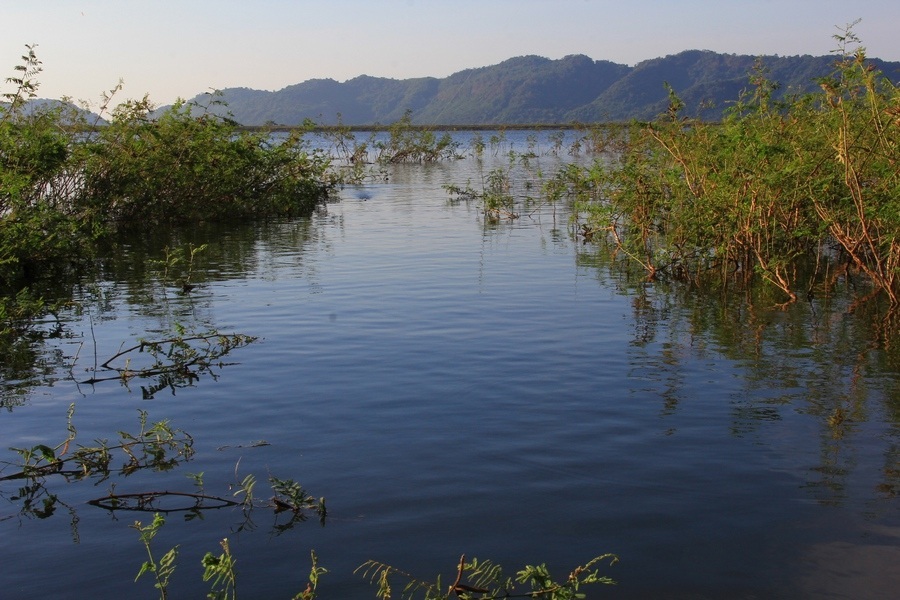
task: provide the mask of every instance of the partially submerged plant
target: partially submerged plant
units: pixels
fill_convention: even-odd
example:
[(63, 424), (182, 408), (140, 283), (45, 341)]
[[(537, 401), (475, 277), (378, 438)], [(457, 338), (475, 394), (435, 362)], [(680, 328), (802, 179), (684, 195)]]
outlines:
[(212, 580), (211, 591), (206, 597), (224, 600), (234, 600), (236, 596), (236, 580), (235, 565), (236, 561), (231, 553), (228, 539), (224, 538), (220, 543), (223, 551), (218, 557), (209, 551), (205, 554), (201, 562), (204, 568), (203, 579), (204, 583)]
[[(175, 336), (159, 340), (141, 340), (135, 345), (122, 349), (94, 369), (93, 376), (81, 382), (87, 384), (118, 380), (125, 384), (136, 378), (158, 378), (157, 384), (148, 387), (142, 386), (143, 396), (148, 399), (153, 398), (154, 394), (162, 389), (189, 386), (204, 373), (211, 373), (213, 368), (225, 366), (221, 359), (233, 350), (254, 342), (258, 338), (241, 334), (224, 334), (214, 331), (206, 334), (188, 335), (183, 327), (177, 326)], [(132, 359), (142, 358), (141, 364), (132, 364)], [(114, 374), (102, 376), (97, 371), (106, 371)], [(125, 364), (116, 364), (123, 359)]]
[[(452, 596), (469, 600), (498, 600), (502, 598), (544, 598), (550, 600), (565, 600), (584, 597), (579, 591), (582, 586), (596, 584), (611, 585), (615, 583), (611, 578), (599, 575), (599, 569), (595, 568), (598, 563), (609, 561), (610, 567), (619, 560), (614, 554), (604, 554), (572, 570), (564, 581), (555, 581), (544, 564), (536, 566), (528, 565), (518, 571), (515, 577), (504, 577), (501, 567), (488, 560), (480, 561), (475, 557), (468, 563), (464, 554), (460, 559), (454, 580), (445, 591), (439, 575), (433, 582), (419, 579), (407, 573), (379, 561), (369, 560), (358, 567), (355, 571), (379, 586), (375, 597), (386, 600), (392, 597), (391, 577), (395, 575), (407, 580), (400, 594), (405, 598), (421, 598), (425, 600), (447, 600)], [(531, 589), (522, 589), (523, 585)]]
[(490, 171), (482, 180), (482, 191), (477, 191), (468, 184), (463, 188), (452, 185), (444, 186), (448, 193), (460, 200), (468, 201), (477, 199), (482, 201), (484, 215), (491, 219), (498, 219), (504, 217), (514, 220), (520, 216), (515, 212), (516, 199), (511, 190), (511, 182), (508, 169), (497, 168)]
[(171, 249), (167, 246), (163, 249), (164, 257), (160, 260), (149, 260), (150, 264), (159, 270), (162, 286), (174, 284), (180, 288), (182, 292), (187, 293), (193, 290), (197, 286), (193, 280), (196, 256), (207, 249), (208, 243), (195, 246), (191, 243), (185, 248), (175, 248)]
[[(73, 423), (75, 405), (71, 404), (67, 414), (68, 437), (55, 446), (40, 444), (27, 448), (10, 448), (20, 456), (17, 462), (4, 461), (0, 463), (17, 469), (12, 473), (0, 477), (0, 482), (17, 479), (40, 480), (53, 475), (58, 475), (70, 480), (74, 479), (95, 478), (102, 482), (113, 475), (129, 475), (139, 470), (167, 471), (193, 456), (193, 439), (184, 431), (172, 428), (167, 420), (149, 424), (147, 411), (138, 410), (140, 429), (136, 435), (120, 430), (118, 443), (112, 443), (104, 439), (95, 440), (95, 445), (83, 446), (79, 444), (72, 447), (77, 433)], [(118, 451), (126, 460), (119, 468), (112, 466), (113, 458)]]
[[(825, 273), (846, 271), (847, 264), (864, 275), (870, 284), (894, 306), (900, 306), (900, 167), (900, 90), (868, 62), (863, 47), (849, 48), (858, 43), (851, 26), (836, 37), (840, 46), (833, 76), (820, 80), (822, 93), (774, 101), (775, 87), (761, 64), (750, 74), (749, 88), (718, 124), (682, 117), (683, 101), (670, 89), (669, 109), (653, 123), (632, 125), (606, 161), (596, 161), (580, 178), (595, 189), (595, 197), (582, 199), (578, 207), (587, 220), (586, 232), (595, 241), (611, 241), (615, 251), (629, 258), (652, 279), (667, 277), (700, 285), (714, 279), (744, 286), (760, 280), (780, 290), (788, 304), (813, 293), (814, 287), (830, 285)], [(815, 263), (814, 272), (803, 268), (805, 263)]]
[[(19, 457), (14, 461), (0, 461), (0, 484), (15, 482), (20, 486), (10, 500), (21, 503), (20, 515), (42, 519), (53, 515), (59, 505), (67, 508), (72, 516), (73, 535), (77, 538), (77, 516), (73, 508), (47, 489), (47, 479), (60, 478), (68, 482), (90, 479), (98, 483), (114, 477), (126, 477), (138, 471), (168, 471), (193, 458), (193, 439), (187, 433), (171, 427), (167, 420), (148, 424), (148, 413), (139, 410), (140, 430), (134, 434), (123, 431), (118, 432), (119, 438), (117, 442), (97, 438), (92, 445), (82, 445), (75, 442), (77, 432), (73, 422), (75, 407), (72, 403), (67, 414), (67, 436), (56, 445), (38, 444), (23, 448), (11, 448)], [(119, 467), (113, 464), (117, 458), (125, 459)], [(13, 472), (2, 474), (5, 468), (11, 468)], [(88, 504), (99, 504), (94, 500)]]
[(148, 557), (143, 563), (135, 579), (136, 582), (146, 573), (153, 573), (155, 580), (154, 587), (159, 590), (161, 600), (168, 598), (168, 587), (169, 581), (176, 567), (175, 562), (178, 551), (177, 545), (170, 549), (157, 560), (153, 552), (151, 542), (165, 523), (165, 519), (157, 513), (149, 525), (143, 525), (141, 521), (135, 521), (131, 527), (137, 530)]
[[(139, 532), (141, 542), (145, 547), (148, 558), (142, 564), (135, 581), (139, 580), (145, 573), (152, 573), (155, 579), (154, 586), (159, 592), (159, 600), (166, 600), (169, 596), (169, 581), (175, 569), (179, 546), (174, 546), (157, 560), (152, 548), (151, 543), (165, 523), (165, 518), (157, 513), (150, 525), (144, 526), (141, 521), (135, 521), (132, 527)], [(228, 538), (220, 540), (221, 554), (217, 555), (209, 551), (200, 559), (203, 569), (202, 580), (210, 584), (210, 590), (207, 594), (207, 598), (215, 600), (237, 600), (237, 572), (235, 568), (237, 561), (232, 552)], [(320, 577), (328, 572), (325, 568), (319, 566), (316, 551), (310, 551), (311, 565), (306, 588), (294, 596), (294, 600), (315, 600)]]
[(445, 133), (439, 137), (432, 130), (414, 127), (412, 123), (412, 111), (408, 110), (400, 120), (389, 127), (389, 137), (387, 141), (373, 141), (372, 145), (376, 151), (376, 161), (380, 163), (427, 163), (458, 158), (462, 157), (458, 152), (458, 143), (453, 140), (449, 133)]

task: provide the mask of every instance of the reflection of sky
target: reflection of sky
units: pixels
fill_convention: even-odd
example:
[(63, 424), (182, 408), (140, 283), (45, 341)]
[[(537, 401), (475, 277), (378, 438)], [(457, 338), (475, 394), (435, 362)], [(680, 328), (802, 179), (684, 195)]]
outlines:
[(121, 98), (140, 98), (146, 93), (161, 104), (192, 97), (211, 88), (242, 87), (273, 90), (314, 78), (348, 79), (364, 74), (389, 78), (442, 77), (461, 70), (495, 64), (514, 56), (534, 54), (556, 59), (574, 53), (628, 65), (694, 48), (741, 54), (826, 55), (833, 49), (835, 28), (861, 17), (857, 31), (872, 55), (888, 60), (900, 60), (896, 23), (900, 21), (900, 4), (892, 0), (861, 0), (850, 4), (833, 0), (763, 1), (665, 0), (569, 0), (559, 3), (542, 0), (433, 2), (422, 0), (295, 2), (264, 0), (258, 2), (146, 0), (83, 0), (79, 2), (5, 2), (0, 13), (6, 32), (0, 39), (0, 61), (11, 69), (26, 44), (36, 43), (45, 67), (40, 94), (54, 99), (63, 95), (93, 101), (123, 78), (127, 84)]

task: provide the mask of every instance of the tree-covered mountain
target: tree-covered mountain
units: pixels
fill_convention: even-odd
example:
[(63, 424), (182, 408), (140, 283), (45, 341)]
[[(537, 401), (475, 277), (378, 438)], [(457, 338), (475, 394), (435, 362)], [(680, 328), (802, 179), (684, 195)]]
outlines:
[[(346, 125), (368, 125), (395, 122), (411, 109), (413, 123), (435, 125), (483, 125), (617, 121), (654, 118), (667, 107), (667, 82), (685, 102), (687, 114), (715, 120), (749, 86), (748, 79), (758, 59), (779, 87), (776, 95), (817, 90), (816, 79), (832, 74), (835, 56), (750, 56), (691, 50), (629, 66), (574, 55), (555, 60), (534, 56), (515, 57), (493, 66), (465, 70), (441, 79), (431, 77), (400, 80), (362, 75), (344, 82), (327, 79), (310, 80), (272, 92), (240, 88), (222, 89), (223, 99), (235, 120), (246, 125), (298, 125), (308, 118), (322, 124), (335, 124), (339, 118)], [(872, 63), (894, 82), (900, 81), (900, 63), (872, 59)], [(204, 103), (200, 95), (193, 100)]]

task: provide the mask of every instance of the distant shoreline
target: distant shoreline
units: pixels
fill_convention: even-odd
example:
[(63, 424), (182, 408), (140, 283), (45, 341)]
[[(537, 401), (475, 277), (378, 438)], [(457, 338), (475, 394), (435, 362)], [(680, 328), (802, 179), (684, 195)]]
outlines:
[[(542, 131), (565, 130), (569, 131), (599, 128), (617, 128), (624, 127), (632, 123), (641, 123), (645, 121), (610, 121), (583, 123), (547, 123), (525, 124), (477, 124), (457, 125), (439, 124), (435, 125), (425, 124), (413, 124), (404, 126), (404, 130), (449, 132), (458, 131)], [(324, 132), (381, 132), (390, 131), (394, 123), (385, 124), (357, 125), (328, 125), (316, 124), (311, 126), (297, 125), (234, 125), (236, 130), (244, 132), (274, 132), (287, 133), (295, 131)], [(65, 130), (95, 131), (109, 125), (107, 123), (87, 126), (77, 125), (64, 126)]]
[[(420, 131), (477, 131), (518, 130), (574, 130), (587, 129), (595, 127), (618, 127), (626, 125), (626, 122), (611, 121), (609, 122), (583, 123), (546, 123), (524, 124), (475, 124), (457, 125), (439, 124), (435, 125), (425, 124), (413, 124), (404, 128)], [(355, 132), (389, 131), (394, 124), (386, 124), (354, 125), (316, 125), (308, 128), (302, 125), (291, 126), (285, 125), (237, 126), (238, 130), (252, 132), (289, 132), (299, 130), (305, 130), (316, 132), (348, 131)]]

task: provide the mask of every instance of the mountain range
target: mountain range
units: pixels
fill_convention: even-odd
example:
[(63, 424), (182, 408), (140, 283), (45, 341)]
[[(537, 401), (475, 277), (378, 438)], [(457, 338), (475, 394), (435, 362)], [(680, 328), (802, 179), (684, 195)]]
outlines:
[[(718, 53), (706, 50), (690, 50), (628, 66), (575, 54), (554, 60), (537, 56), (518, 56), (492, 66), (464, 70), (443, 78), (424, 77), (398, 80), (364, 75), (342, 82), (331, 79), (313, 79), (272, 92), (245, 88), (227, 88), (220, 92), (233, 119), (244, 125), (298, 125), (308, 118), (320, 124), (372, 125), (396, 122), (409, 110), (416, 125), (500, 125), (613, 121), (653, 118), (665, 110), (668, 102), (667, 83), (683, 99), (687, 115), (714, 120), (749, 87), (749, 76), (759, 59), (770, 79), (780, 84), (775, 96), (817, 90), (817, 79), (834, 73), (836, 56), (755, 56)], [(900, 79), (900, 63), (871, 59), (871, 63), (896, 84)], [(202, 94), (193, 100), (204, 103)]]

